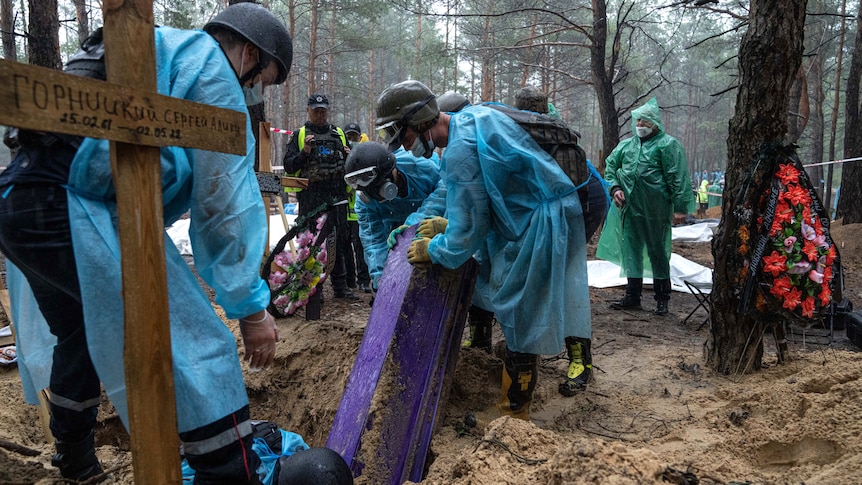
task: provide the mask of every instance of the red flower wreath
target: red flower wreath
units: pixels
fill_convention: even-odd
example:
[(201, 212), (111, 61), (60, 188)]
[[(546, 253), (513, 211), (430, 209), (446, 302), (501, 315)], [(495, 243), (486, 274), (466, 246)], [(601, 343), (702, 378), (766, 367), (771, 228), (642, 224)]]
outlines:
[(767, 248), (761, 273), (770, 294), (781, 308), (796, 316), (811, 318), (831, 303), (832, 291), (830, 285), (833, 277), (832, 264), (837, 254), (819, 219), (811, 210), (811, 196), (805, 188), (799, 185), (800, 170), (790, 164), (781, 164), (775, 176), (780, 182), (775, 216), (769, 231), (771, 251)]

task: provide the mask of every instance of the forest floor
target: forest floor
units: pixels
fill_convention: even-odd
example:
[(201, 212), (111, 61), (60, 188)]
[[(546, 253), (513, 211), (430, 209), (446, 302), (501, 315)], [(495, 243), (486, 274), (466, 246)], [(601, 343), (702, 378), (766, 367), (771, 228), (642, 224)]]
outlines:
[[(607, 303), (620, 297), (623, 288), (591, 289), (595, 383), (576, 397), (562, 397), (556, 389), (568, 365), (564, 355), (543, 356), (532, 408), (532, 422), (503, 418), (494, 421), (482, 432), (465, 432), (461, 421), (467, 411), (485, 409), (494, 403), (500, 390), (501, 359), (480, 351), (462, 349), (442, 422), (431, 443), (433, 459), (423, 484), (624, 484), (699, 483), (804, 484), (862, 483), (862, 369), (862, 354), (848, 342), (843, 331), (836, 331), (830, 345), (827, 333), (818, 329), (789, 334), (789, 360), (779, 365), (772, 333), (764, 335), (764, 370), (749, 374), (717, 375), (705, 365), (703, 350), (709, 329), (702, 309), (684, 324), (684, 318), (698, 304), (691, 294), (673, 293), (669, 316), (659, 317), (649, 312), (622, 312), (610, 310)], [(280, 427), (301, 434), (311, 446), (324, 446), (367, 322), (369, 294), (355, 304), (333, 299), (328, 283), (320, 321), (292, 317), (278, 320), (280, 338), (275, 365), (267, 371), (245, 374), (253, 418), (276, 422)], [(25, 404), (16, 366), (0, 366), (0, 440), (36, 451), (33, 457), (0, 447), (0, 484), (59, 483), (59, 474), (49, 463), (54, 448), (46, 443), (37, 408)], [(129, 438), (108, 401), (102, 403), (96, 439), (98, 456), (111, 476), (107, 483), (133, 483)], [(831, 228), (846, 266), (846, 296), (862, 306), (862, 225), (835, 225)], [(709, 243), (674, 243), (674, 252), (712, 268)], [(654, 306), (651, 290), (644, 291), (645, 309)], [(236, 321), (225, 321), (236, 334), (241, 348)], [(357, 484), (371, 484), (368, 478), (358, 477)], [(495, 326), (495, 342), (503, 338)]]

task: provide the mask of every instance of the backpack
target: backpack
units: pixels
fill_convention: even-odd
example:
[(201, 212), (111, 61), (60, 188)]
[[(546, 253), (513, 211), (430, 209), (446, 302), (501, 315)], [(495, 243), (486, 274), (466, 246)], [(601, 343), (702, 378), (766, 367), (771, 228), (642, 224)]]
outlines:
[(577, 188), (581, 188), (589, 179), (590, 171), (587, 165), (586, 153), (578, 143), (580, 135), (577, 131), (573, 130), (560, 120), (547, 115), (531, 111), (517, 109), (500, 103), (488, 102), (480, 104), (506, 114), (531, 136), (538, 145), (556, 160), (559, 165)]

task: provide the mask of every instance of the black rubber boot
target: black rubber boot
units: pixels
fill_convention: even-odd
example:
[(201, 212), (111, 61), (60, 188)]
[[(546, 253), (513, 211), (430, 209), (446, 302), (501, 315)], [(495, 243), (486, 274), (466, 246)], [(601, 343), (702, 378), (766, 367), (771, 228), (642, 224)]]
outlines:
[(502, 377), (501, 395), (497, 407), (501, 415), (506, 415), (525, 420), (530, 420), (529, 410), (536, 384), (538, 369), (538, 363), (537, 354), (533, 354), (514, 352), (507, 348)]
[(642, 278), (628, 278), (625, 295), (622, 299), (611, 303), (610, 308), (616, 310), (642, 310), (641, 299), (643, 280)]
[(670, 279), (654, 279), (655, 298), (657, 305), (654, 313), (657, 315), (666, 315), (668, 312), (668, 303), (670, 298), (671, 288)]
[(81, 481), (104, 473), (95, 454), (94, 437), (94, 431), (90, 431), (86, 437), (79, 441), (71, 442), (59, 440), (55, 442), (56, 452), (52, 457), (51, 464), (60, 469), (61, 477), (72, 480)]
[(492, 350), (492, 328), (494, 313), (483, 309), (472, 304), (468, 312), (468, 319), (470, 335), (469, 340), (465, 340), (463, 347), (478, 348), (484, 350), (490, 354)]
[(585, 390), (587, 386), (592, 380), (592, 375), (591, 340), (587, 339), (572, 337), (566, 337), (565, 342), (570, 364), (569, 365), (565, 381), (559, 385), (559, 392), (564, 396), (570, 397)]

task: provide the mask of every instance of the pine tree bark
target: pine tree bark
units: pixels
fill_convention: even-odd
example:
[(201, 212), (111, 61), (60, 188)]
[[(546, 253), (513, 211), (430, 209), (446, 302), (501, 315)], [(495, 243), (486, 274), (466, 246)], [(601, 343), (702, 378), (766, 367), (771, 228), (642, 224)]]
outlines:
[[(835, 91), (833, 108), (830, 129), (828, 160), (835, 160), (835, 147), (837, 127), (841, 88), (842, 68), (846, 28), (845, 13), (846, 15), (846, 0), (842, 0), (840, 36), (839, 36), (837, 60), (835, 71)], [(830, 209), (833, 207), (832, 198), (832, 182), (834, 165), (831, 164), (826, 167), (826, 187), (824, 199), (825, 206)]]
[[(609, 154), (619, 142), (620, 134), (618, 117), (613, 89), (612, 71), (608, 69), (606, 57), (608, 28), (607, 9), (607, 4), (605, 0), (593, 0), (593, 37), (590, 46), (591, 68), (591, 74), (598, 103), (602, 129), (602, 153)], [(613, 56), (611, 60), (611, 67), (615, 64), (619, 47), (615, 41), (613, 47)], [(600, 171), (604, 172), (604, 159), (600, 159), (596, 165)]]
[(30, 28), (28, 35), (28, 58), (30, 64), (56, 69), (62, 69), (59, 47), (59, 38), (58, 31), (59, 27), (58, 6), (58, 0), (29, 0)]
[[(862, 81), (862, 8), (857, 16), (857, 31), (848, 74), (845, 107), (844, 158), (854, 158), (862, 156), (862, 119), (860, 119), (860, 81)], [(862, 222), (862, 204), (857, 203), (862, 195), (862, 166), (857, 162), (843, 164), (836, 219), (843, 218), (843, 224), (857, 223)]]
[(735, 114), (729, 123), (727, 185), (722, 205), (723, 217), (712, 246), (715, 261), (714, 284), (711, 300), (711, 327), (705, 350), (707, 365), (719, 373), (736, 375), (759, 370), (762, 364), (763, 339), (766, 323), (750, 315), (739, 312), (739, 289), (744, 279), (746, 263), (739, 251), (741, 245), (740, 222), (746, 215), (737, 207), (758, 207), (754, 200), (762, 194), (744, 190), (749, 178), (758, 181), (771, 175), (765, 173), (764, 167), (753, 163), (763, 146), (781, 147), (787, 131), (787, 111), (790, 89), (800, 64), (803, 50), (804, 23), (807, 0), (752, 0), (750, 5), (749, 28), (743, 38), (739, 53), (739, 81)]
[(13, 4), (12, 0), (0, 0), (0, 30), (2, 30), (3, 55), (5, 59), (12, 60), (17, 60), (17, 49), (14, 32), (14, 25)]
[(90, 35), (89, 26), (89, 17), (87, 7), (86, 0), (74, 0), (74, 2), (76, 13), (76, 17), (78, 28), (78, 45), (82, 44), (85, 39)]

